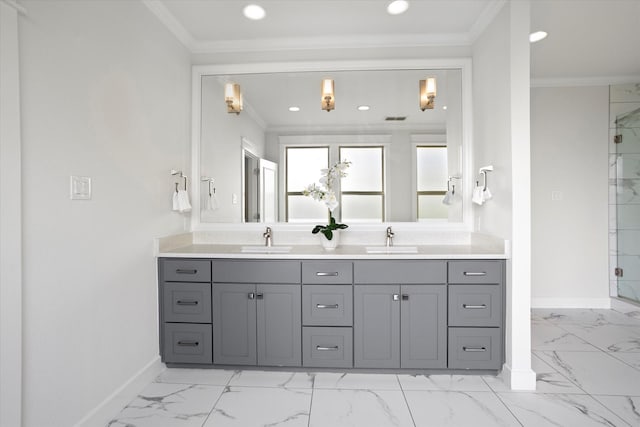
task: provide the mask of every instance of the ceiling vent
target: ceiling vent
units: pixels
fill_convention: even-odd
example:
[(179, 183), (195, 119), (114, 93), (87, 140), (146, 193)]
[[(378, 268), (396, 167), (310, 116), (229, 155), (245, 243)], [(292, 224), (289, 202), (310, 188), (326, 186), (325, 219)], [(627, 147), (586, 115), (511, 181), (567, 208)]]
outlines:
[(405, 121), (407, 118), (407, 116), (387, 116), (385, 119), (385, 121)]

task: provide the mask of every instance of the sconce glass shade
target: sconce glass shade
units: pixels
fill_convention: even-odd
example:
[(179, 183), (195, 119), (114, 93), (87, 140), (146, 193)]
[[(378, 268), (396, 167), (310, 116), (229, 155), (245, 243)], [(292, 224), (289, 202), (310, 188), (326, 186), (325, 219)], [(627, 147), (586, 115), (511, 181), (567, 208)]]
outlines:
[(434, 102), (436, 95), (436, 81), (435, 77), (429, 77), (425, 80), (420, 80), (420, 109), (423, 111), (427, 109), (434, 109)]
[(242, 102), (242, 96), (239, 84), (227, 83), (225, 86), (225, 101), (227, 105), (227, 113), (233, 113), (238, 114), (242, 111), (243, 107)]
[(334, 82), (332, 79), (323, 79), (321, 85), (321, 108), (329, 112), (335, 108)]

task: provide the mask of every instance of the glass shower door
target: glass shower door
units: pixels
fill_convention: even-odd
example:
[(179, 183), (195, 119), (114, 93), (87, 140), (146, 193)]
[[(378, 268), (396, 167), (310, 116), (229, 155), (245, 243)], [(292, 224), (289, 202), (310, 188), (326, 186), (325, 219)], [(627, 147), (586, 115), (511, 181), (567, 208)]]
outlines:
[(640, 84), (638, 85), (625, 85), (625, 92), (630, 102), (623, 102), (617, 103), (616, 108), (612, 108), (616, 130), (614, 138), (615, 153), (616, 195), (615, 201), (616, 217), (616, 244), (617, 266), (615, 270), (618, 296), (640, 302)]

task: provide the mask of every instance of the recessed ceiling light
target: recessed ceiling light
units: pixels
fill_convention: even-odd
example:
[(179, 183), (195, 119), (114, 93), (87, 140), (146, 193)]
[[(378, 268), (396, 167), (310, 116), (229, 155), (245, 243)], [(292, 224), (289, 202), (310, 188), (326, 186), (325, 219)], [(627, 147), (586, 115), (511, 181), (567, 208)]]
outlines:
[(529, 36), (529, 41), (532, 43), (538, 42), (538, 41), (542, 40), (548, 36), (547, 32), (543, 31), (538, 31), (531, 33)]
[(291, 112), (296, 112), (300, 111), (300, 107), (294, 106), (292, 106), (287, 109)]
[(367, 105), (361, 105), (356, 108), (360, 111), (367, 111), (371, 108)]
[(253, 20), (259, 20), (264, 18), (266, 14), (265, 10), (260, 6), (255, 4), (251, 4), (246, 6), (243, 10), (243, 13), (246, 18)]
[(387, 12), (392, 15), (396, 15), (404, 13), (407, 9), (408, 9), (409, 5), (408, 1), (404, 0), (395, 0), (391, 2), (390, 2), (387, 7)]
[(443, 110), (447, 110), (447, 106), (446, 105), (442, 107)]

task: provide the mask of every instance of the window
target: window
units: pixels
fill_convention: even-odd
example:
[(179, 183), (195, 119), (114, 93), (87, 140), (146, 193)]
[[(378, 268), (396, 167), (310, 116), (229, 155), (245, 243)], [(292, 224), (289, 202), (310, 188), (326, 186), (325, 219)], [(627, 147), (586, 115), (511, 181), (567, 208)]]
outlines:
[(430, 219), (448, 219), (448, 206), (441, 202), (447, 190), (447, 146), (435, 145), (433, 146), (416, 146), (417, 151), (416, 155), (417, 163), (416, 167), (417, 175), (417, 213), (418, 221)]
[(382, 146), (364, 147), (349, 147), (341, 146), (339, 150), (340, 161), (351, 161), (347, 176), (341, 180), (341, 218), (343, 222), (384, 222), (384, 152)]
[(347, 176), (339, 181), (334, 188), (339, 196), (339, 204), (332, 214), (339, 221), (348, 223), (363, 222), (383, 222), (385, 217), (384, 176), (384, 146), (364, 146), (338, 145), (338, 143), (331, 143), (324, 146), (285, 146), (286, 180), (285, 186), (286, 202), (286, 222), (327, 222), (328, 212), (325, 205), (306, 196), (302, 192), (305, 187), (313, 183), (319, 185), (320, 171), (340, 161), (348, 161), (352, 164), (347, 170)]
[(286, 221), (291, 222), (326, 222), (328, 218), (327, 209), (323, 204), (303, 195), (302, 191), (308, 185), (315, 182), (319, 185), (320, 170), (329, 167), (329, 147), (286, 147)]

